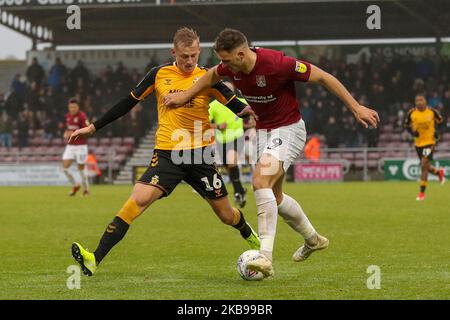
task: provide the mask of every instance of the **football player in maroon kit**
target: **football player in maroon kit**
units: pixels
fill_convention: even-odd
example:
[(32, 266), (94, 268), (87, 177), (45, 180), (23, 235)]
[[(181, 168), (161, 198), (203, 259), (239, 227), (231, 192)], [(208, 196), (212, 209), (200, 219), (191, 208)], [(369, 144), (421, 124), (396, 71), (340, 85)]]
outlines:
[(77, 164), (81, 179), (81, 183), (83, 187), (83, 196), (89, 195), (89, 183), (84, 170), (88, 154), (87, 139), (82, 137), (74, 141), (67, 142), (71, 135), (75, 130), (88, 126), (89, 124), (85, 113), (80, 110), (78, 99), (71, 98), (68, 103), (68, 112), (65, 117), (65, 126), (64, 139), (67, 143), (65, 150), (62, 157), (63, 161), (63, 169), (65, 174), (72, 185), (72, 190), (69, 195), (74, 196), (80, 188), (80, 185), (75, 180), (69, 169), (73, 161), (75, 160)]
[(258, 217), (258, 229), (261, 243), (260, 256), (248, 264), (249, 269), (261, 272), (267, 277), (273, 275), (272, 258), (278, 213), (288, 225), (302, 236), (305, 241), (293, 255), (293, 260), (298, 262), (306, 260), (313, 251), (328, 248), (329, 240), (317, 233), (297, 201), (283, 192), (282, 187), (286, 171), (292, 162), (299, 157), (305, 146), (306, 135), (305, 124), (301, 117), (298, 102), (296, 98), (295, 81), (308, 82), (322, 85), (340, 99), (351, 111), (357, 120), (367, 128), (371, 126), (376, 127), (379, 120), (377, 112), (359, 104), (342, 84), (333, 76), (308, 62), (285, 56), (283, 52), (264, 48), (251, 48), (244, 34), (237, 30), (226, 28), (216, 38), (214, 49), (222, 63), (211, 69), (187, 91), (165, 96), (165, 105), (174, 107), (182, 106), (192, 97), (227, 76), (242, 93), (252, 110), (243, 110), (240, 115), (254, 111), (256, 115), (257, 143), (257, 162), (252, 181), (254, 190)]

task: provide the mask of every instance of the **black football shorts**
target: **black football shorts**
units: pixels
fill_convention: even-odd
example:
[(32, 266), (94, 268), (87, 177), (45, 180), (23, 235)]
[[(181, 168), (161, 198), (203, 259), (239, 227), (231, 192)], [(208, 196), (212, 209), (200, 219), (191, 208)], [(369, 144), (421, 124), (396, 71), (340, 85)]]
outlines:
[(435, 149), (435, 145), (429, 145), (421, 147), (416, 147), (416, 149), (419, 159), (426, 158), (430, 160), (430, 161), (433, 160), (433, 154)]
[(203, 197), (213, 200), (221, 198), (228, 195), (225, 185), (221, 176), (218, 172), (214, 162), (214, 150), (212, 145), (206, 147), (189, 150), (161, 150), (155, 149), (149, 166), (142, 176), (136, 182), (155, 186), (164, 192), (164, 196), (168, 196), (183, 179), (188, 184)]

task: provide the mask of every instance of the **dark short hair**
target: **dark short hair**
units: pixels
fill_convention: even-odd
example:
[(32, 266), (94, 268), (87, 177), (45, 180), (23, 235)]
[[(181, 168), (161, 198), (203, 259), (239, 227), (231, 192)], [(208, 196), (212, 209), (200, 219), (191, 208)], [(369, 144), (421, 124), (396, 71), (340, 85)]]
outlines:
[(77, 98), (73, 97), (68, 100), (69, 105), (70, 103), (74, 103), (79, 105), (79, 102)]
[(419, 92), (421, 93), (417, 93), (416, 92), (415, 97), (425, 97), (423, 98), (427, 99), (427, 97), (425, 93), (423, 92)]
[(195, 41), (199, 41), (200, 39), (196, 31), (191, 28), (187, 27), (182, 27), (176, 31), (173, 38), (173, 43), (175, 47), (179, 44), (183, 44), (185, 46), (191, 46)]
[(215, 40), (214, 49), (217, 52), (221, 51), (225, 51), (229, 52), (240, 46), (244, 44), (248, 44), (247, 38), (243, 33), (235, 29), (227, 28), (222, 30), (219, 34)]

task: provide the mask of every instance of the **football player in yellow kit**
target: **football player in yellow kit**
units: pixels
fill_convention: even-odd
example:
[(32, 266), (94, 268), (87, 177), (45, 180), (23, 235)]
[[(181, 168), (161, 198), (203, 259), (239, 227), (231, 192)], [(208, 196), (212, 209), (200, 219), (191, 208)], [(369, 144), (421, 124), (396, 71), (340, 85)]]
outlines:
[(156, 95), (158, 114), (158, 126), (154, 151), (149, 167), (135, 185), (132, 194), (108, 226), (94, 252), (89, 252), (76, 242), (72, 246), (72, 255), (80, 265), (84, 274), (92, 276), (99, 264), (108, 253), (125, 235), (132, 222), (157, 200), (170, 194), (182, 180), (188, 183), (205, 199), (222, 222), (237, 229), (252, 249), (259, 249), (259, 238), (245, 220), (242, 211), (231, 206), (225, 185), (213, 162), (214, 157), (212, 153), (214, 144), (213, 131), (210, 125), (208, 109), (211, 96), (215, 97), (239, 116), (251, 114), (246, 105), (236, 98), (235, 93), (222, 83), (201, 92), (181, 107), (177, 108), (166, 107), (162, 101), (163, 97), (170, 92), (178, 92), (186, 90), (205, 73), (206, 69), (197, 66), (200, 52), (200, 43), (198, 35), (194, 30), (185, 27), (178, 30), (174, 36), (174, 47), (172, 51), (175, 61), (152, 68), (142, 81), (125, 97), (99, 119), (88, 127), (76, 131), (71, 135), (71, 140), (90, 136), (98, 130), (129, 112), (138, 102), (144, 99), (152, 93)]
[(418, 201), (423, 201), (425, 198), (425, 193), (428, 177), (428, 173), (438, 175), (441, 185), (445, 182), (444, 172), (443, 168), (438, 169), (430, 164), (433, 159), (433, 155), (438, 137), (436, 126), (443, 123), (443, 118), (437, 110), (428, 106), (426, 98), (424, 94), (417, 94), (415, 97), (415, 107), (410, 110), (405, 120), (405, 127), (414, 137), (414, 142), (417, 153), (421, 163), (420, 191), (416, 199)]

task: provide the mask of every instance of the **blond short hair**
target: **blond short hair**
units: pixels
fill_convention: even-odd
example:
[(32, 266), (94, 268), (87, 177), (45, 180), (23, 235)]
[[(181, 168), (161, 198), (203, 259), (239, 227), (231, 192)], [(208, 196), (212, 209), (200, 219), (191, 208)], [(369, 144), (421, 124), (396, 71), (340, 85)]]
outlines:
[(192, 45), (195, 41), (199, 41), (200, 39), (196, 31), (191, 28), (187, 27), (183, 27), (179, 29), (178, 29), (175, 34), (173, 38), (173, 43), (175, 47), (180, 45), (180, 44), (187, 47), (192, 46)]

